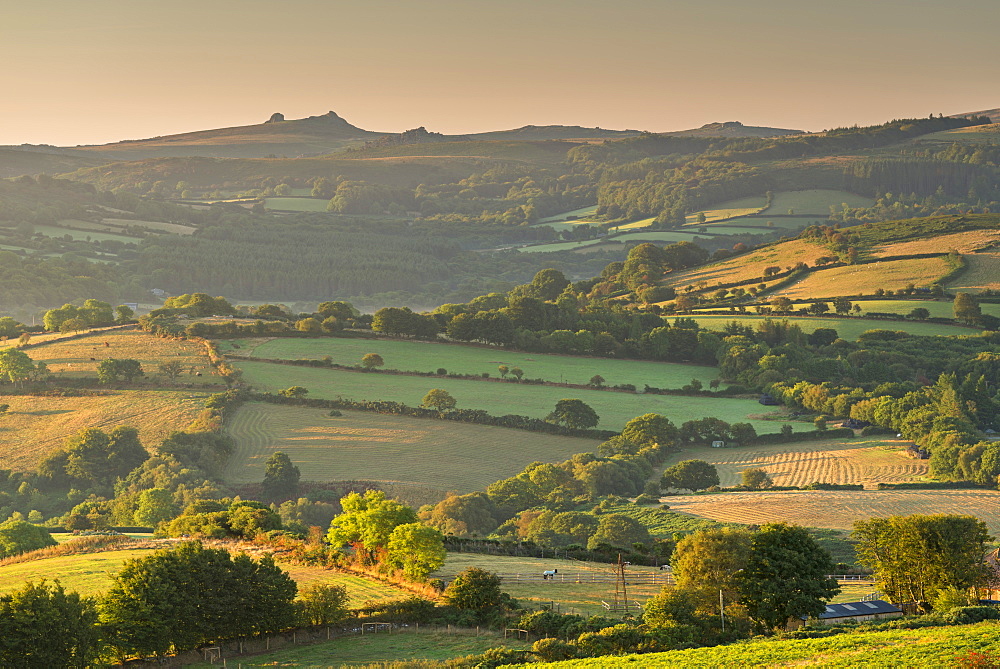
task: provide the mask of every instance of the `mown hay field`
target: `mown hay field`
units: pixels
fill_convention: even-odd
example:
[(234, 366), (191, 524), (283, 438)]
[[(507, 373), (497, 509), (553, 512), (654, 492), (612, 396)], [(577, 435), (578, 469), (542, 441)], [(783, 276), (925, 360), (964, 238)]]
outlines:
[(978, 253), (965, 255), (964, 258), (967, 264), (967, 269), (947, 285), (951, 291), (979, 292), (985, 289), (1000, 290), (1000, 253)]
[[(121, 570), (125, 560), (145, 557), (153, 553), (153, 548), (115, 550), (38, 559), (0, 567), (0, 594), (9, 592), (21, 586), (24, 582), (58, 578), (66, 591), (75, 591), (83, 595), (95, 595), (106, 591), (111, 585), (111, 576)], [(369, 601), (376, 601), (406, 597), (408, 593), (393, 586), (359, 576), (318, 567), (282, 564), (280, 568), (288, 573), (298, 584), (315, 583), (342, 585), (348, 589), (349, 606), (358, 607)]]
[(690, 315), (701, 327), (720, 330), (728, 323), (734, 321), (755, 327), (767, 318), (780, 321), (788, 319), (789, 323), (798, 325), (807, 334), (819, 328), (831, 328), (836, 330), (840, 338), (847, 340), (856, 340), (860, 334), (868, 330), (881, 329), (907, 332), (913, 335), (924, 336), (947, 335), (960, 335), (974, 333), (974, 329), (961, 326), (913, 321), (882, 320), (848, 317), (838, 318), (834, 317), (762, 316), (742, 314), (720, 314), (702, 315), (697, 313)]
[(498, 365), (522, 369), (526, 378), (541, 378), (547, 381), (586, 384), (596, 374), (602, 375), (606, 385), (632, 384), (640, 388), (646, 385), (663, 388), (680, 388), (696, 378), (706, 386), (718, 375), (718, 368), (700, 365), (518, 352), (504, 349), (466, 345), (386, 339), (326, 338), (280, 338), (265, 340), (236, 341), (241, 349), (233, 349), (231, 343), (227, 348), (226, 353), (273, 359), (321, 359), (328, 354), (334, 363), (345, 365), (358, 365), (365, 354), (376, 353), (382, 356), (386, 368), (407, 371), (433, 372), (442, 367), (451, 373), (499, 376)]
[(1000, 240), (1000, 230), (969, 230), (963, 232), (877, 246), (870, 251), (870, 256), (879, 257), (925, 253), (946, 252), (952, 250), (965, 254), (981, 248), (995, 244)]
[(686, 448), (681, 452), (673, 455), (665, 462), (664, 467), (689, 459), (704, 460), (716, 466), (723, 487), (739, 484), (741, 471), (752, 468), (765, 469), (777, 486), (804, 486), (814, 482), (844, 484), (865, 484), (868, 488), (879, 482), (895, 483), (919, 480), (928, 473), (928, 461), (907, 457), (905, 449), (911, 442), (889, 438), (858, 437), (854, 438), (730, 448), (714, 448), (708, 447)]
[(533, 461), (560, 462), (580, 452), (594, 452), (599, 441), (446, 421), (344, 410), (342, 417), (330, 417), (327, 410), (249, 402), (238, 409), (225, 429), (238, 444), (222, 476), (228, 484), (259, 482), (263, 479), (265, 462), (276, 450), (287, 453), (306, 481), (368, 480), (434, 489), (442, 496), (447, 491), (466, 493), (484, 489), (494, 481), (515, 475)]
[[(223, 383), (210, 364), (204, 346), (190, 341), (157, 337), (139, 330), (110, 330), (96, 332), (89, 336), (76, 339), (58, 340), (24, 348), (25, 353), (34, 361), (44, 361), (51, 372), (58, 378), (97, 377), (97, 367), (102, 360), (110, 358), (129, 358), (139, 360), (147, 377), (159, 376), (162, 385), (219, 385)], [(159, 363), (179, 361), (184, 368), (183, 373), (172, 381), (163, 376), (158, 369)]]
[(668, 497), (671, 510), (721, 522), (756, 524), (784, 521), (806, 526), (850, 531), (854, 521), (875, 517), (917, 514), (971, 514), (985, 521), (993, 534), (1000, 532), (1000, 491), (986, 490), (865, 490), (861, 491), (788, 491), (705, 494)]
[[(556, 669), (591, 669), (630, 666), (649, 668), (810, 666), (815, 667), (928, 667), (989, 666), (989, 660), (982, 660), (983, 664), (958, 661), (973, 652), (994, 658), (1000, 651), (1000, 623), (990, 621), (969, 625), (874, 632), (859, 632), (812, 639), (763, 639), (728, 645), (639, 655), (608, 656), (559, 662), (544, 665)], [(527, 669), (535, 665), (516, 665)]]
[(828, 298), (847, 295), (872, 295), (877, 288), (896, 290), (905, 288), (910, 284), (926, 287), (938, 282), (950, 270), (943, 257), (899, 260), (860, 265), (841, 266), (809, 273), (794, 283), (774, 292), (772, 296), (783, 296), (795, 299)]
[(626, 422), (639, 415), (652, 412), (663, 414), (678, 424), (691, 419), (713, 416), (729, 422), (752, 422), (759, 432), (778, 432), (778, 426), (765, 420), (747, 419), (748, 414), (760, 412), (761, 406), (753, 399), (650, 395), (633, 393), (443, 378), (429, 378), (381, 373), (368, 373), (283, 365), (271, 363), (236, 361), (237, 366), (244, 370), (244, 380), (257, 388), (274, 392), (295, 385), (307, 388), (310, 398), (396, 401), (412, 406), (418, 406), (427, 392), (435, 388), (445, 389), (456, 399), (458, 408), (483, 409), (494, 415), (516, 414), (545, 419), (560, 399), (571, 398), (580, 399), (594, 409), (600, 418), (599, 429), (620, 431)]
[(182, 429), (192, 422), (204, 408), (208, 393), (188, 390), (165, 390), (159, 391), (132, 390), (126, 391), (109, 391), (104, 395), (81, 397), (63, 397), (10, 395), (2, 397), (2, 402), (11, 406), (0, 422), (0, 461), (3, 467), (19, 471), (33, 470), (49, 452), (63, 445), (65, 439), (86, 428), (99, 428), (106, 431), (118, 426), (136, 427), (144, 446), (151, 452), (170, 432)]
[(829, 249), (815, 242), (808, 240), (792, 240), (762, 248), (735, 258), (667, 275), (666, 284), (680, 288), (705, 282), (710, 286), (718, 283), (727, 283), (751, 280), (762, 277), (766, 267), (777, 266), (783, 270), (801, 261), (813, 266), (817, 258), (830, 255)]

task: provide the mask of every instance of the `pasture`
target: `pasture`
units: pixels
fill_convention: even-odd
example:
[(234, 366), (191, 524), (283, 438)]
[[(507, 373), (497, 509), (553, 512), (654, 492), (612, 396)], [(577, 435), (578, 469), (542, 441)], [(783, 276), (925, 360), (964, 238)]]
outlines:
[(955, 250), (964, 254), (971, 253), (978, 249), (991, 246), (1000, 242), (1000, 231), (996, 230), (979, 229), (912, 240), (880, 245), (873, 248), (870, 252), (873, 257), (941, 252)]
[(1000, 123), (954, 129), (920, 136), (916, 143), (930, 142), (951, 144), (955, 142), (964, 143), (997, 143), (1000, 139)]
[[(444, 566), (429, 577), (449, 580), (466, 568), (476, 567), (497, 573), (503, 578), (502, 589), (528, 606), (535, 607), (557, 603), (561, 612), (583, 615), (609, 615), (602, 605), (602, 601), (612, 601), (615, 593), (615, 566), (611, 564), (563, 559), (514, 557), (450, 552)], [(659, 593), (664, 583), (668, 582), (668, 572), (652, 567), (629, 565), (626, 576), (642, 576), (641, 582), (626, 582), (630, 601), (643, 602)], [(541, 580), (542, 571), (558, 569), (560, 576), (554, 580)]]
[[(703, 328), (722, 330), (727, 323), (734, 321), (755, 327), (768, 317), (774, 320), (787, 320), (792, 324), (796, 324), (807, 334), (819, 328), (831, 328), (836, 330), (840, 338), (847, 340), (856, 340), (860, 334), (868, 330), (881, 329), (904, 331), (916, 336), (957, 335), (974, 333), (974, 329), (961, 326), (913, 321), (878, 320), (852, 317), (809, 317), (777, 315), (763, 316), (736, 313), (703, 315), (695, 313), (690, 316)], [(869, 304), (863, 301), (862, 305)]]
[(872, 207), (875, 203), (873, 198), (839, 190), (819, 189), (811, 189), (795, 191), (775, 192), (771, 207), (764, 210), (763, 214), (785, 214), (807, 216), (813, 216), (818, 215), (824, 218), (829, 216), (831, 206), (835, 207), (838, 211), (842, 209), (842, 204), (847, 204), (850, 208), (861, 207)]
[(0, 422), (0, 460), (5, 468), (21, 471), (34, 469), (49, 452), (61, 446), (67, 438), (86, 428), (99, 428), (106, 431), (118, 426), (130, 426), (136, 428), (145, 447), (151, 451), (171, 432), (183, 428), (194, 420), (203, 409), (207, 393), (189, 390), (169, 390), (155, 391), (134, 390), (130, 391), (111, 391), (98, 396), (67, 397), (10, 395), (3, 398), (3, 402), (11, 406)]
[(708, 232), (715, 232), (719, 234), (744, 234), (748, 233), (761, 234), (768, 231), (781, 232), (788, 230), (799, 229), (813, 225), (823, 224), (827, 222), (827, 218), (816, 216), (784, 216), (770, 218), (765, 214), (758, 216), (749, 216), (739, 217), (713, 223), (691, 225), (685, 226), (689, 228), (706, 227)]
[(706, 386), (718, 376), (716, 367), (687, 364), (585, 357), (537, 353), (527, 353), (491, 347), (388, 339), (328, 338), (308, 339), (276, 338), (257, 344), (245, 343), (244, 348), (226, 352), (275, 359), (320, 359), (329, 354), (335, 364), (357, 365), (366, 353), (377, 353), (383, 357), (386, 369), (429, 372), (444, 368), (450, 373), (499, 376), (498, 365), (521, 368), (527, 378), (586, 385), (596, 373), (604, 377), (606, 385), (632, 384), (640, 388), (647, 384), (654, 387), (679, 388), (696, 378)]
[(892, 515), (929, 514), (970, 514), (984, 520), (994, 535), (1000, 532), (1000, 490), (865, 490), (861, 491), (791, 491), (724, 493), (675, 496), (669, 499), (671, 510), (721, 522), (751, 524), (760, 524), (782, 521), (806, 526), (842, 530), (851, 530), (854, 521)]
[(568, 221), (570, 217), (586, 218), (596, 214), (597, 209), (597, 205), (588, 206), (539, 219), (539, 223), (547, 223)]
[(829, 249), (810, 240), (792, 240), (768, 246), (730, 259), (703, 266), (670, 274), (666, 279), (666, 283), (679, 289), (691, 285), (698, 285), (704, 282), (709, 287), (717, 283), (728, 283), (753, 280), (762, 277), (767, 267), (777, 266), (783, 270), (801, 261), (813, 266), (817, 258), (830, 255)]
[(796, 282), (774, 292), (772, 296), (783, 296), (795, 299), (826, 298), (857, 295), (873, 294), (876, 288), (898, 290), (912, 284), (923, 288), (938, 282), (950, 270), (943, 257), (931, 258), (897, 260), (871, 264), (842, 266), (808, 273)]
[(307, 197), (269, 197), (264, 200), (266, 209), (287, 211), (306, 212), (326, 212), (330, 200)]
[(599, 441), (447, 421), (344, 410), (342, 417), (330, 417), (327, 410), (249, 402), (237, 410), (225, 429), (237, 444), (223, 474), (224, 481), (233, 484), (259, 482), (263, 479), (265, 462), (276, 450), (284, 451), (299, 468), (305, 481), (367, 480), (398, 485), (399, 494), (409, 499), (407, 488), (425, 497), (429, 487), (439, 500), (447, 490), (466, 493), (484, 489), (496, 480), (515, 475), (533, 461), (560, 462), (577, 453), (595, 451)]
[[(988, 666), (990, 659), (979, 661), (970, 658), (961, 664), (958, 659), (974, 651), (989, 659), (1000, 653), (1000, 624), (989, 621), (971, 625), (852, 633), (812, 639), (763, 639), (734, 644), (659, 653), (572, 660), (545, 665), (557, 669), (592, 669), (629, 666), (654, 668), (725, 667), (745, 667), (810, 666), (855, 668), (860, 666), (871, 667), (921, 667)], [(517, 665), (528, 668), (534, 665)]]
[(85, 230), (81, 230), (45, 225), (34, 225), (33, 228), (34, 233), (40, 233), (47, 237), (62, 238), (68, 236), (74, 240), (103, 241), (111, 240), (134, 244), (138, 243), (139, 239), (135, 237), (107, 232)]
[[(892, 313), (907, 315), (915, 308), (925, 308), (930, 313), (930, 317), (953, 318), (954, 314), (953, 302), (949, 299), (936, 300), (930, 299), (924, 300), (902, 299), (896, 300), (888, 299), (886, 300), (865, 300), (856, 302), (862, 309), (862, 314), (867, 312)], [(983, 313), (1000, 317), (1000, 304), (981, 303), (980, 307)], [(795, 309), (808, 307), (812, 302), (798, 302), (793, 305)]]
[[(98, 330), (88, 336), (75, 339), (59, 339), (37, 345), (30, 345), (23, 350), (35, 361), (44, 361), (52, 374), (59, 378), (95, 377), (98, 364), (106, 358), (129, 358), (139, 360), (147, 377), (158, 375), (165, 384), (219, 385), (223, 382), (214, 373), (203, 345), (185, 340), (162, 338), (137, 330)], [(171, 382), (158, 371), (159, 363), (180, 361), (185, 371)], [(33, 338), (33, 343), (41, 338)]]
[(688, 232), (672, 231), (652, 231), (648, 232), (638, 232), (619, 235), (612, 239), (615, 243), (643, 242), (676, 243), (683, 241), (694, 242), (713, 239), (715, 235), (708, 233), (703, 235), (693, 234)]
[[(703, 210), (699, 213), (704, 213), (707, 223), (749, 215), (756, 214), (762, 211), (766, 205), (766, 197), (762, 196), (752, 196), (724, 202), (710, 206), (713, 208)], [(697, 224), (698, 213), (686, 216), (686, 222), (690, 225)]]
[(682, 460), (695, 459), (704, 460), (716, 466), (722, 487), (738, 485), (741, 471), (751, 468), (761, 468), (767, 471), (777, 486), (804, 486), (814, 482), (844, 484), (864, 484), (870, 488), (879, 482), (895, 483), (919, 480), (928, 473), (928, 462), (906, 456), (905, 449), (911, 442), (890, 438), (859, 437), (852, 438), (731, 448), (687, 447), (681, 452), (673, 455), (664, 463), (664, 468)]
[(1000, 290), (1000, 253), (977, 253), (964, 256), (967, 266), (967, 270), (948, 284), (948, 288), (953, 291), (979, 292), (985, 289)]
[(566, 251), (571, 251), (600, 243), (603, 239), (594, 239), (581, 241), (551, 243), (520, 247), (517, 250), (524, 253), (542, 253)]
[(485, 410), (494, 415), (515, 414), (544, 418), (561, 398), (578, 398), (591, 406), (600, 417), (599, 429), (620, 430), (626, 422), (639, 415), (652, 412), (663, 414), (678, 424), (690, 419), (713, 416), (729, 422), (752, 422), (759, 432), (778, 432), (777, 424), (763, 420), (747, 419), (747, 414), (758, 412), (761, 407), (754, 399), (648, 395), (633, 393), (443, 378), (428, 378), (380, 373), (370, 373), (281, 365), (271, 363), (235, 361), (244, 372), (244, 379), (256, 388), (274, 392), (295, 385), (309, 389), (309, 398), (368, 400), (390, 400), (417, 407), (430, 389), (439, 388), (446, 390), (456, 399), (458, 408)]
[[(75, 591), (83, 595), (97, 595), (107, 590), (111, 584), (111, 576), (119, 571), (126, 560), (145, 557), (157, 550), (144, 543), (142, 548), (104, 551), (38, 559), (0, 567), (0, 594), (9, 592), (21, 586), (24, 582), (58, 578), (67, 591)], [(299, 584), (316, 583), (342, 585), (348, 589), (350, 607), (360, 607), (368, 602), (406, 597), (408, 593), (393, 586), (351, 574), (313, 566), (278, 564), (285, 571)], [(162, 548), (171, 545), (176, 540), (162, 540)]]
[[(483, 653), (490, 648), (503, 647), (518, 650), (528, 650), (532, 643), (512, 638), (504, 639), (502, 633), (485, 629), (481, 631), (456, 628), (449, 630), (438, 626), (432, 629), (422, 626), (371, 634), (345, 636), (328, 641), (256, 654), (251, 657), (227, 657), (236, 666), (248, 669), (271, 667), (341, 668), (351, 666), (390, 666), (381, 664), (423, 660), (440, 661)], [(197, 663), (187, 666), (193, 669), (207, 669), (222, 666), (218, 663)]]

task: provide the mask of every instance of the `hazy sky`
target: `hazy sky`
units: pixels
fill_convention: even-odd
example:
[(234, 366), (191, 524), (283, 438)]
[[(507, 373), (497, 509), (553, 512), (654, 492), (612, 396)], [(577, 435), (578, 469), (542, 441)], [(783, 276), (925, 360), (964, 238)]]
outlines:
[(548, 124), (567, 124), (662, 131), (695, 127), (713, 121), (739, 120), (747, 124), (816, 130), (833, 126), (1000, 107), (1000, 79), (996, 35), (1000, 20), (1000, 0), (63, 0), (0, 0), (0, 144), (41, 143), (68, 145), (147, 137), (199, 129), (259, 123), (278, 111), (290, 119), (334, 111), (361, 128), (394, 132), (422, 125), (435, 132), (458, 133)]

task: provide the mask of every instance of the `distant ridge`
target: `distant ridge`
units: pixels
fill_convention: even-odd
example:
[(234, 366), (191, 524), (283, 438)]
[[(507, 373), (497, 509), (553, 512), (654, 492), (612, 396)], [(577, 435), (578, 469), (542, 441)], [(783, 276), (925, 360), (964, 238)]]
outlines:
[(709, 123), (697, 129), (669, 132), (661, 134), (672, 136), (703, 137), (757, 137), (764, 138), (785, 136), (789, 135), (806, 134), (802, 130), (747, 126), (738, 121), (719, 122)]
[(986, 116), (994, 123), (1000, 123), (1000, 108), (995, 108), (986, 110), (950, 115), (953, 117)]

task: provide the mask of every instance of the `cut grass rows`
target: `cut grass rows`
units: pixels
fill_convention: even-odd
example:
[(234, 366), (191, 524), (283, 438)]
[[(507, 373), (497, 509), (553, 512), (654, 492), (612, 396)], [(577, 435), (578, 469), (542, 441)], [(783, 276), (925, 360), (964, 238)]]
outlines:
[(250, 403), (237, 410), (226, 430), (237, 441), (236, 451), (230, 458), (223, 478), (229, 483), (260, 482), (263, 478), (265, 460), (276, 450), (284, 451), (301, 470), (303, 480), (318, 481), (367, 480), (433, 488), (442, 496), (447, 490), (465, 493), (483, 489), (492, 482), (516, 474), (533, 461), (559, 462), (579, 452), (593, 452), (599, 442), (591, 440), (540, 434), (495, 427), (352, 411), (345, 411), (343, 417), (330, 417), (325, 410), (256, 403)]

